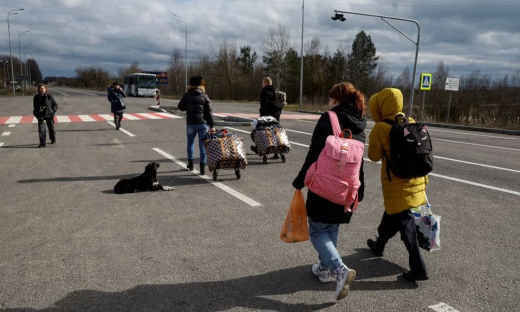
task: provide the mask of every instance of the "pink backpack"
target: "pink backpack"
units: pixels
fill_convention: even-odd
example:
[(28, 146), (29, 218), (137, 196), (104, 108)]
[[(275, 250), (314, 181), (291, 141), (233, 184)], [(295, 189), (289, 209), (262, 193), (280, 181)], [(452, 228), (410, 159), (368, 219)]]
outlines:
[[(332, 126), (333, 135), (328, 136), (324, 148), (321, 152), (316, 162), (311, 165), (306, 174), (304, 183), (307, 188), (314, 193), (328, 200), (337, 204), (345, 205), (345, 211), (354, 211), (357, 207), (357, 192), (361, 185), (359, 178), (361, 164), (364, 154), (364, 150), (365, 144), (357, 140), (352, 139), (352, 132), (347, 129), (341, 131), (336, 112), (328, 111)], [(345, 130), (351, 133), (347, 139), (342, 136)], [(354, 205), (351, 210), (352, 203)]]

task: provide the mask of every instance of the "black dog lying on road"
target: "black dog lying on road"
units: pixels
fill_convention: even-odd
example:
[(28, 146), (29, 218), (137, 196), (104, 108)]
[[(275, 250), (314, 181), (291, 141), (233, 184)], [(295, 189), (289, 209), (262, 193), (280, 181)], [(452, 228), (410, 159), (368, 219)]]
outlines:
[(173, 187), (163, 186), (159, 184), (156, 178), (157, 170), (160, 166), (160, 164), (154, 162), (148, 164), (145, 168), (145, 172), (136, 177), (128, 179), (121, 179), (114, 187), (114, 193), (119, 194), (130, 193), (146, 191), (155, 191), (162, 190), (169, 191), (174, 189)]

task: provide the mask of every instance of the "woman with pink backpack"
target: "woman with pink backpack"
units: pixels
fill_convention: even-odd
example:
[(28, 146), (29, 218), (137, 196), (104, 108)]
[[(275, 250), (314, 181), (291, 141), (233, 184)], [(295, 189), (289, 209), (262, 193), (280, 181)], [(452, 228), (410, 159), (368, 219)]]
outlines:
[(343, 263), (340, 255), (336, 248), (339, 228), (340, 224), (349, 223), (354, 209), (358, 202), (362, 201), (364, 194), (364, 179), (362, 157), (360, 159), (359, 177), (359, 184), (356, 183), (359, 188), (354, 196), (354, 202), (349, 201), (349, 207), (331, 201), (313, 192), (306, 181), (310, 181), (306, 174), (316, 171), (308, 168), (315, 166), (326, 145), (329, 136), (336, 137), (337, 132), (348, 129), (352, 135), (353, 147), (362, 145), (364, 148), (366, 123), (365, 114), (365, 96), (350, 83), (343, 82), (333, 86), (329, 93), (329, 112), (322, 114), (314, 129), (308, 153), (300, 171), (292, 185), (297, 189), (301, 189), (305, 186), (309, 187), (306, 203), (306, 207), (308, 219), (310, 240), (318, 254), (318, 262), (312, 265), (312, 272), (319, 277), (320, 282), (329, 282), (336, 281), (335, 300), (341, 300), (348, 295), (351, 284), (355, 278), (356, 274), (355, 270), (349, 268)]

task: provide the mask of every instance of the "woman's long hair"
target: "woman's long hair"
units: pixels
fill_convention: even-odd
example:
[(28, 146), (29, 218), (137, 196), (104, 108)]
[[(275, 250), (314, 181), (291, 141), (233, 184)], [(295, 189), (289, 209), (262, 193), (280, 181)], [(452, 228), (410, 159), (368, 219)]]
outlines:
[(40, 94), (40, 87), (42, 87), (42, 86), (46, 88), (46, 92), (45, 93), (49, 92), (48, 91), (48, 88), (47, 87), (44, 83), (40, 83), (39, 85), (38, 83), (37, 90), (38, 94)]
[(352, 83), (348, 82), (342, 82), (333, 86), (329, 93), (330, 98), (334, 99), (341, 103), (353, 103), (356, 108), (357, 108), (359, 116), (364, 116), (366, 111), (365, 106), (365, 95), (355, 88)]

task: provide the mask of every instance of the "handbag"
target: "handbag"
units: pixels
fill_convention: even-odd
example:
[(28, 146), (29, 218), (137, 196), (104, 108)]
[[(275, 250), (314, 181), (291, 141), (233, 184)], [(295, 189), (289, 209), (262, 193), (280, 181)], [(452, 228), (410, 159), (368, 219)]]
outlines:
[(126, 106), (123, 99), (119, 96), (118, 97), (119, 101), (118, 102), (118, 110), (122, 110), (126, 109)]
[(431, 252), (432, 251), (439, 250), (441, 247), (440, 231), (440, 227), (441, 215), (435, 215), (432, 213), (431, 206), (426, 196), (426, 204), (416, 208), (412, 208), (411, 211), (414, 217), (419, 247)]
[(280, 234), (280, 239), (288, 243), (302, 242), (308, 240), (309, 240), (309, 235), (307, 217), (306, 209), (303, 194), (301, 190), (296, 189), (288, 212)]

